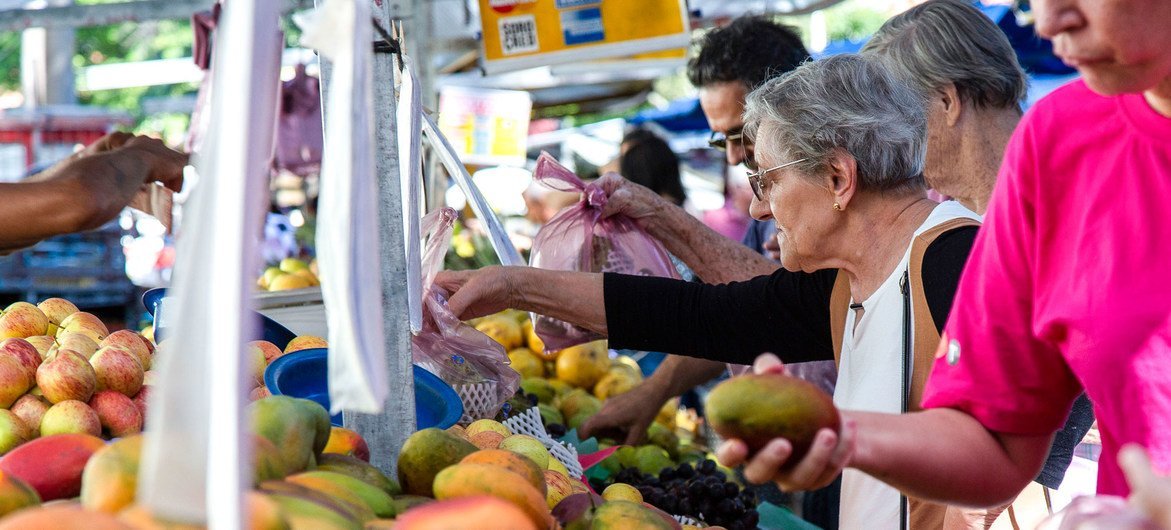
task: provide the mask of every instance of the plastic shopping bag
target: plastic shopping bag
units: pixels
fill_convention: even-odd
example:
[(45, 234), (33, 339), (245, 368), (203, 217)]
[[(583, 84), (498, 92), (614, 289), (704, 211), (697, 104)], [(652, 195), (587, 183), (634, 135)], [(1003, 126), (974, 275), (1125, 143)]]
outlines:
[(422, 231), (430, 236), (422, 261), (424, 277), (423, 326), (420, 332), (412, 336), (413, 358), (415, 363), (435, 374), (452, 386), (461, 397), (464, 405), (464, 415), (460, 423), (468, 423), (477, 419), (494, 417), (506, 400), (514, 394), (519, 386), (520, 375), (508, 365), (509, 361), (503, 347), (493, 339), (463, 322), (448, 308), (447, 301), (448, 293), (433, 284), (434, 277), (441, 270), (457, 213), (449, 207), (431, 213), (424, 217)]
[[(578, 203), (561, 211), (540, 229), (534, 240), (529, 265), (543, 269), (590, 272), (605, 272), (677, 278), (678, 273), (662, 245), (643, 231), (632, 219), (617, 214), (602, 220), (601, 213), (608, 199), (600, 187), (585, 184), (572, 172), (558, 163), (550, 154), (543, 152), (538, 159), (534, 173), (535, 180), (557, 191), (582, 192), (582, 198)], [(559, 320), (535, 314), (534, 331), (543, 340), (547, 350), (553, 351), (603, 338), (593, 332)]]

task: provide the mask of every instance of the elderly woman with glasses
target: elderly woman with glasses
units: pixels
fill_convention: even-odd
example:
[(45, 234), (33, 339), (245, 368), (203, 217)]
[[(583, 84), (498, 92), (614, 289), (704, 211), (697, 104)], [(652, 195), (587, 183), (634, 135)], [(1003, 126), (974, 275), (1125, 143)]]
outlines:
[[(608, 335), (611, 347), (666, 351), (723, 362), (748, 364), (761, 352), (775, 352), (787, 362), (841, 359), (834, 402), (843, 409), (896, 413), (915, 408), (922, 381), (905, 368), (921, 373), (934, 349), (964, 263), (975, 238), (977, 215), (956, 202), (938, 204), (928, 199), (923, 175), (926, 117), (922, 99), (875, 60), (855, 55), (842, 55), (807, 64), (758, 88), (747, 99), (745, 133), (755, 140), (755, 158), (760, 169), (753, 174), (753, 217), (776, 220), (783, 268), (746, 281), (706, 286), (661, 278), (503, 267), (440, 274), (436, 283), (451, 292), (450, 307), (465, 319), (513, 307), (550, 315)], [(908, 518), (914, 528), (941, 528), (943, 512), (938, 505), (912, 502), (909, 516), (903, 513), (900, 492), (861, 472), (847, 469), (842, 484), (841, 513), (865, 516), (842, 528), (896, 529)]]

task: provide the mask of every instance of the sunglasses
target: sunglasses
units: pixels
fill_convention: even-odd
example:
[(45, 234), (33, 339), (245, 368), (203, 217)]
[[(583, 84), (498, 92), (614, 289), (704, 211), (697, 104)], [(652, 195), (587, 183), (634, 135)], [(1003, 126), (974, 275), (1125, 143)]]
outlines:
[(742, 128), (738, 128), (724, 133), (713, 131), (709, 139), (708, 144), (710, 147), (723, 152), (727, 150), (729, 142), (740, 142), (742, 146), (744, 137)]
[(765, 201), (764, 184), (764, 177), (767, 173), (806, 161), (806, 158), (801, 159), (789, 162), (770, 168), (755, 172), (748, 173), (748, 179), (755, 198), (759, 201)]

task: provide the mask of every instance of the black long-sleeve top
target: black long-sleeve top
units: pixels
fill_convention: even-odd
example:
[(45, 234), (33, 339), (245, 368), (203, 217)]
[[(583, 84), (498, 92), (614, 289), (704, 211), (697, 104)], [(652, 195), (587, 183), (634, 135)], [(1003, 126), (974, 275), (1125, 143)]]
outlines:
[[(830, 321), (829, 301), (837, 273), (836, 269), (805, 273), (781, 269), (768, 276), (720, 285), (708, 285), (661, 278), (608, 274), (604, 275), (604, 295), (609, 341), (612, 348), (670, 352), (682, 355), (749, 365), (758, 354), (774, 352), (786, 363), (834, 359)], [(926, 251), (922, 268), (924, 291), (936, 328), (941, 331), (951, 307), (961, 272), (975, 239), (977, 228), (969, 226), (945, 232), (935, 239)]]

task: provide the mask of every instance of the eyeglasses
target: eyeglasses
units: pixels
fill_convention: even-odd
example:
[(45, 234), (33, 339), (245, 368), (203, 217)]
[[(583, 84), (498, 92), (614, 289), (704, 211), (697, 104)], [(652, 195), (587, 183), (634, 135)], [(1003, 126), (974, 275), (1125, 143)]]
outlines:
[(809, 160), (803, 158), (756, 172), (748, 173), (748, 179), (755, 198), (759, 201), (765, 201), (764, 186), (764, 177), (767, 173)]
[(728, 142), (740, 142), (742, 146), (744, 137), (742, 128), (738, 128), (724, 133), (713, 131), (708, 142), (709, 146), (722, 152), (727, 150), (727, 146)]

